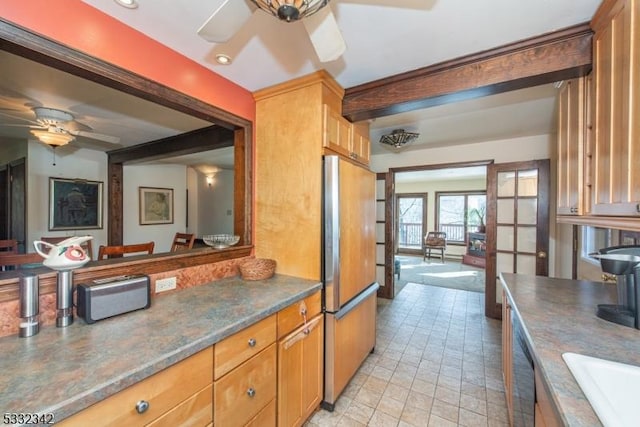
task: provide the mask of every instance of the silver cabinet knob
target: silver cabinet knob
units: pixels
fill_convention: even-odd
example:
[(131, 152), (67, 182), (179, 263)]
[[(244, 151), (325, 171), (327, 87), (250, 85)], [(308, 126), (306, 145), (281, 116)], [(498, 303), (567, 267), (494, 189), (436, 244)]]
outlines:
[(150, 405), (148, 401), (144, 400), (141, 400), (136, 403), (135, 408), (137, 413), (142, 414), (148, 410)]
[(253, 396), (254, 398), (256, 391), (255, 393), (255, 389), (251, 388), (250, 387), (247, 391), (247, 395), (252, 398)]
[(255, 346), (257, 342), (255, 338), (250, 338), (248, 341), (248, 345), (251, 347), (255, 347)]

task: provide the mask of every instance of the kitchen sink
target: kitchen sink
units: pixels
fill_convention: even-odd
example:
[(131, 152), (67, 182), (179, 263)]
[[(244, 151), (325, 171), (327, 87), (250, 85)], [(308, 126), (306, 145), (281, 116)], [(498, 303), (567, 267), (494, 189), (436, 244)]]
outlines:
[(619, 427), (628, 426), (638, 426), (640, 419), (640, 406), (637, 401), (640, 394), (640, 367), (573, 353), (563, 353), (563, 358), (603, 425)]

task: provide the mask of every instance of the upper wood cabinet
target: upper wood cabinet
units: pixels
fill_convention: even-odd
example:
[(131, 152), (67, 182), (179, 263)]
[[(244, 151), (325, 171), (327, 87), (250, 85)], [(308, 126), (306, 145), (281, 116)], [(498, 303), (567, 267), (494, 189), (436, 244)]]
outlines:
[[(316, 280), (321, 279), (321, 251), (323, 167), (322, 155), (329, 152), (341, 154), (350, 158), (347, 153), (351, 151), (353, 125), (340, 115), (344, 91), (326, 71), (321, 71), (254, 93), (256, 104), (255, 134), (256, 138), (255, 181), (255, 253), (257, 257), (272, 258), (278, 261), (278, 273)], [(362, 128), (357, 125), (358, 132), (362, 133)], [(324, 148), (330, 143), (333, 148)]]
[(326, 103), (323, 107), (324, 131), (323, 146), (339, 155), (341, 155), (364, 165), (368, 165), (370, 157), (370, 142), (368, 134), (368, 125), (355, 125), (347, 120), (334, 110), (333, 111)]
[(557, 215), (583, 215), (584, 173), (584, 151), (586, 130), (585, 125), (585, 77), (564, 82), (558, 96), (558, 122), (557, 145), (558, 150), (557, 173)]
[(593, 93), (592, 102), (593, 128), (589, 148), (591, 152), (590, 165), (591, 175), (589, 179), (591, 187), (591, 213), (595, 215), (640, 216), (640, 119), (640, 32), (638, 28), (640, 24), (640, 0), (604, 0), (590, 24), (594, 30), (593, 49)]

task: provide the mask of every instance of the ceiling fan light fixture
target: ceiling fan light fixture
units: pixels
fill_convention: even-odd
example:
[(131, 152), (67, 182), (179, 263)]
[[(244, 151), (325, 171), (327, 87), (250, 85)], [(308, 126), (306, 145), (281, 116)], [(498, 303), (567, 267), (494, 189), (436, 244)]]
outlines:
[(293, 22), (314, 14), (324, 7), (327, 6), (330, 0), (251, 0), (258, 8), (286, 22)]
[(51, 108), (41, 107), (34, 107), (33, 110), (36, 116), (36, 121), (44, 126), (56, 126), (62, 123), (66, 123), (71, 121), (75, 118), (71, 114), (61, 110)]
[(386, 135), (382, 135), (379, 142), (383, 144), (391, 146), (397, 149), (401, 148), (405, 146), (412, 141), (416, 139), (419, 135), (419, 133), (406, 132), (404, 129), (394, 129), (391, 133)]
[(75, 139), (75, 137), (66, 132), (62, 131), (38, 130), (32, 130), (31, 132), (39, 141), (51, 146), (56, 147), (65, 145), (69, 143)]

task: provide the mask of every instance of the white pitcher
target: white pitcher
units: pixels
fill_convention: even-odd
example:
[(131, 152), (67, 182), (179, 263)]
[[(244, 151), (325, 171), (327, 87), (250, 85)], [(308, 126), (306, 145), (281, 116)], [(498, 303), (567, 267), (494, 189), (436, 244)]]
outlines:
[[(85, 242), (92, 239), (94, 236), (74, 236), (55, 244), (43, 241), (33, 241), (34, 247), (37, 253), (44, 258), (43, 265), (55, 270), (71, 270), (80, 267), (91, 259), (80, 245)], [(49, 249), (43, 249), (44, 246)]]

